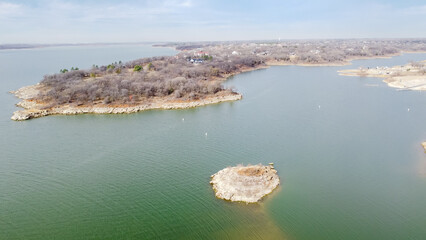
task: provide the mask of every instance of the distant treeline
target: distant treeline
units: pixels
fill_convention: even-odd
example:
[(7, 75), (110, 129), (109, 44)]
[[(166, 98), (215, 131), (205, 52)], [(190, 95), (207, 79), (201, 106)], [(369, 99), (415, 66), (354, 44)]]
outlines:
[(407, 40), (316, 40), (265, 42), (253, 42), (203, 43), (172, 45), (182, 51), (175, 56), (167, 56), (137, 59), (126, 63), (118, 62), (103, 66), (94, 65), (91, 69), (85, 70), (73, 68), (69, 71), (61, 68), (61, 73), (45, 76), (41, 83), (47, 90), (40, 93), (37, 99), (48, 103), (52, 106), (68, 104), (84, 105), (103, 102), (105, 104), (134, 104), (149, 100), (152, 97), (167, 97), (177, 99), (197, 99), (225, 90), (219, 81), (225, 77), (243, 70), (257, 67), (271, 61), (295, 64), (304, 63), (314, 64), (331, 63), (340, 63), (352, 58), (386, 56), (399, 53), (403, 51), (426, 51), (426, 40)]
[(13, 49), (25, 49), (36, 48), (55, 47), (61, 47), (82, 46), (101, 46), (122, 45), (131, 45), (146, 44), (150, 44), (146, 42), (142, 43), (134, 42), (136, 43), (82, 43), (70, 44), (66, 43), (60, 44), (0, 44), (0, 50)]
[(35, 45), (25, 44), (2, 44), (4, 45), (0, 45), (0, 50), (11, 49), (22, 49), (33, 48), (37, 47)]
[(228, 55), (234, 53), (244, 56), (254, 55), (260, 57), (264, 61), (268, 61), (272, 60), (290, 63), (307, 63), (311, 64), (332, 63), (337, 63), (345, 61), (349, 59), (360, 57), (376, 57), (397, 54), (403, 51), (426, 51), (426, 39), (347, 39), (343, 40), (296, 40), (244, 42), (225, 43), (188, 43), (178, 44), (174, 46), (177, 50), (189, 51), (203, 48), (204, 51), (208, 51), (220, 55)]

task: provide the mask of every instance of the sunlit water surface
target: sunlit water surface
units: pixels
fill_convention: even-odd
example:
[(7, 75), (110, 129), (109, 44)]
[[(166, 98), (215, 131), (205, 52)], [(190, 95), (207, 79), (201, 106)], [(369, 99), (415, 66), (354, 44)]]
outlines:
[[(244, 95), (244, 100), (185, 110), (149, 111), (127, 115), (100, 115), (52, 116), (21, 122), (10, 121), (10, 117), (18, 100), (7, 91), (39, 82), (44, 74), (72, 67), (89, 68), (94, 64), (104, 64), (150, 56), (175, 54), (175, 50), (141, 45), (66, 47), (0, 51), (0, 239), (423, 239), (426, 235), (426, 155), (419, 144), (426, 139), (426, 92), (398, 91), (385, 85), (380, 79), (338, 76), (336, 70), (368, 66), (392, 66), (426, 58), (426, 54), (407, 54), (389, 59), (360, 60), (343, 67), (312, 67), (282, 66), (240, 74), (230, 79), (226, 84), (234, 87)], [(259, 204), (232, 203), (216, 199), (209, 183), (210, 175), (227, 166), (274, 162), (283, 184)]]

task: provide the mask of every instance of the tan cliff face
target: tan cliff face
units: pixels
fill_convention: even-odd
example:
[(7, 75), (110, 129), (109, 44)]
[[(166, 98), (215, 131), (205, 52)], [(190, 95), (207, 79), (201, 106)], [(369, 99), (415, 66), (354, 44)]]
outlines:
[(277, 172), (272, 165), (268, 166), (258, 165), (252, 166), (243, 166), (229, 167), (222, 170), (211, 176), (213, 178), (210, 182), (213, 186), (217, 198), (233, 201), (251, 203), (255, 203), (262, 199), (266, 195), (270, 193), (280, 184), (280, 180), (277, 174)]

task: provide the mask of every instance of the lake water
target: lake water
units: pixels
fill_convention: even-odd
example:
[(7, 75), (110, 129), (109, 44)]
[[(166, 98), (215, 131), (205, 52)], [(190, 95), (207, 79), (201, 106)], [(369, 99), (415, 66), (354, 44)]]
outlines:
[[(392, 66), (426, 58), (426, 54), (407, 54), (389, 59), (360, 60), (344, 67), (312, 67), (282, 66), (240, 74), (230, 79), (226, 84), (237, 88), (244, 96), (244, 100), (185, 110), (149, 111), (127, 115), (50, 116), (23, 122), (13, 122), (10, 118), (18, 100), (7, 91), (39, 82), (44, 74), (72, 67), (89, 68), (94, 64), (105, 64), (156, 55), (173, 55), (175, 50), (141, 45), (122, 46), (70, 47), (0, 51), (0, 239), (423, 239), (426, 235), (426, 155), (419, 144), (426, 139), (426, 92), (402, 91), (387, 87), (380, 79), (339, 76), (336, 71), (361, 66)], [(259, 204), (232, 203), (216, 199), (209, 183), (210, 175), (225, 167), (241, 163), (250, 164), (274, 162), (283, 184)]]

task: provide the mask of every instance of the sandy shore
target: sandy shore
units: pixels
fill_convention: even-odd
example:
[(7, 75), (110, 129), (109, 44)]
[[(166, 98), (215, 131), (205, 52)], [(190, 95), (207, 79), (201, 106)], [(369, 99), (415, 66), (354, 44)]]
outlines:
[[(375, 66), (377, 67), (367, 68), (351, 69), (338, 71), (339, 75), (348, 76), (374, 77), (379, 78), (383, 78), (385, 83), (390, 87), (407, 90), (411, 90), (426, 91), (426, 60), (421, 62), (415, 63), (409, 63), (409, 64), (390, 67), (383, 67)], [(426, 142), (423, 142), (422, 145), (426, 153)]]
[(426, 90), (426, 75), (425, 71), (426, 61), (422, 61), (414, 65), (412, 63), (401, 66), (385, 67), (376, 67), (366, 68), (352, 69), (339, 71), (339, 75), (350, 76), (375, 77), (380, 78), (384, 78), (384, 82), (390, 87), (409, 90), (419, 90), (423, 91)]
[(25, 109), (13, 113), (12, 120), (19, 121), (51, 115), (65, 115), (88, 114), (116, 114), (133, 113), (141, 111), (156, 109), (182, 109), (191, 108), (228, 101), (240, 100), (243, 96), (241, 94), (225, 91), (218, 92), (217, 94), (196, 100), (181, 101), (170, 98), (164, 98), (156, 97), (140, 103), (131, 105), (112, 105), (98, 104), (87, 106), (80, 106), (64, 105), (52, 108), (47, 108), (46, 104), (38, 103), (30, 99), (36, 96), (41, 89), (41, 87), (38, 83), (37, 85), (27, 86), (11, 93), (23, 100), (16, 105)]

